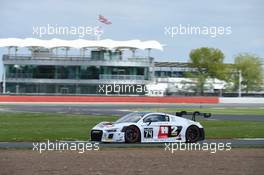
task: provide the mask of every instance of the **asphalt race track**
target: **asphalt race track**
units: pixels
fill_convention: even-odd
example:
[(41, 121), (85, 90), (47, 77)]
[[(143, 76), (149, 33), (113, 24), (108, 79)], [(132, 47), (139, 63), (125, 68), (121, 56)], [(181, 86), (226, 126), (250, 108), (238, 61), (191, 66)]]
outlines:
[[(192, 108), (219, 108), (217, 109), (224, 108), (243, 108), (248, 107), (246, 108), (255, 107), (264, 108), (264, 104), (200, 104), (158, 104), (39, 104), (5, 104), (0, 105), (0, 112), (41, 112), (56, 113), (75, 114), (98, 115), (110, 115), (121, 116), (135, 110), (147, 110), (151, 108), (190, 108), (190, 111), (192, 111)], [(248, 115), (229, 115), (217, 114), (213, 114), (208, 120), (224, 120), (257, 121), (264, 121), (264, 116)]]

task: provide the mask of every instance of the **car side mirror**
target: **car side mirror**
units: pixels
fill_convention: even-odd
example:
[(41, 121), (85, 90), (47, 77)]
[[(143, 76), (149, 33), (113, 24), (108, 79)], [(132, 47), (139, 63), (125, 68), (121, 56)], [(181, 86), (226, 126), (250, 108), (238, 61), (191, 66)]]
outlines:
[(152, 122), (153, 121), (149, 118), (143, 122), (148, 123), (148, 127)]

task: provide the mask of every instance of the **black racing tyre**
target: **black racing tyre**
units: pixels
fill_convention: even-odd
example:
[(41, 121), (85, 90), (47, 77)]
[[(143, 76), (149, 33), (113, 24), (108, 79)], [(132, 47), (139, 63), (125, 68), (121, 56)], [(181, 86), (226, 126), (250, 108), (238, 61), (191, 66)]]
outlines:
[(197, 142), (200, 138), (201, 135), (200, 130), (197, 126), (191, 125), (191, 126), (187, 128), (186, 135), (186, 142), (189, 143), (193, 143)]
[(133, 143), (140, 142), (140, 129), (139, 131), (138, 127), (131, 125), (133, 126), (128, 126), (125, 131), (125, 142), (128, 143)]

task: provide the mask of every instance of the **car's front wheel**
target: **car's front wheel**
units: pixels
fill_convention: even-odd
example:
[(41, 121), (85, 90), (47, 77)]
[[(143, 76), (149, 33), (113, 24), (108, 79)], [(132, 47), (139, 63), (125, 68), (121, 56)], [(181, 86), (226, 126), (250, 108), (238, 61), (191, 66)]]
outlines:
[(140, 129), (139, 131), (138, 127), (134, 126), (128, 126), (125, 131), (125, 142), (128, 143), (133, 143), (140, 142)]
[(188, 128), (186, 132), (186, 142), (189, 143), (194, 143), (198, 141), (199, 139), (200, 141), (200, 129), (196, 126), (193, 125), (189, 127)]

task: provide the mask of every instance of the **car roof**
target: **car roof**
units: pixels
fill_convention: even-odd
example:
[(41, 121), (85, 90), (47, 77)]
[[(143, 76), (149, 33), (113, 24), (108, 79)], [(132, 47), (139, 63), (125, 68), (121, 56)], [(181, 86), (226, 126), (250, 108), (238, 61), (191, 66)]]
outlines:
[(136, 113), (142, 115), (143, 116), (152, 112), (133, 112), (131, 113)]
[(148, 114), (164, 114), (166, 113), (158, 112), (134, 112), (132, 113), (137, 113), (143, 116), (147, 115)]

